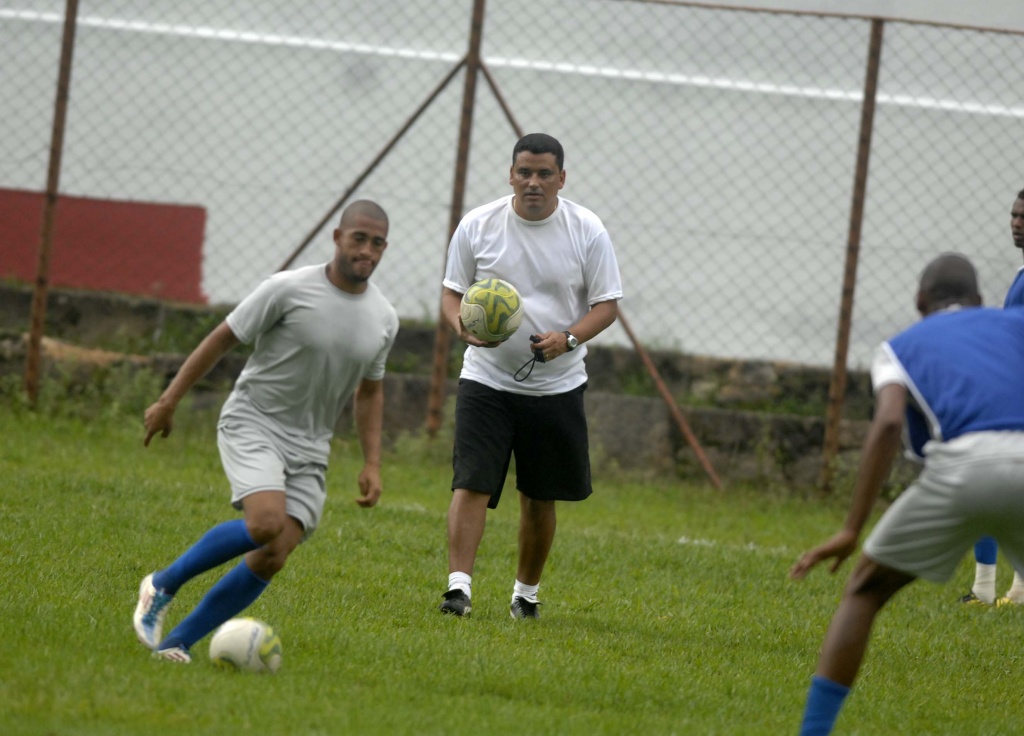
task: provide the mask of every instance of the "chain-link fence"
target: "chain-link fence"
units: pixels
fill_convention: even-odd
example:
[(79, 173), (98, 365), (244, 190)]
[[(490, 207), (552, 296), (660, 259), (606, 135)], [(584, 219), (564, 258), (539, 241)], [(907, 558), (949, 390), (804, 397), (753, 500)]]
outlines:
[[(871, 20), (738, 11), (649, 2), (562, 0), (525, 11), (519, 3), (488, 3), (481, 38), (486, 74), (477, 87), (465, 198), (466, 209), (506, 194), (514, 129), (502, 104), (523, 130), (550, 132), (565, 145), (567, 180), (563, 195), (598, 212), (613, 235), (625, 282), (624, 314), (644, 344), (702, 355), (783, 360), (826, 366), (833, 360), (848, 235)], [(281, 2), (81, 0), (59, 191), (83, 199), (81, 213), (101, 199), (138, 204), (136, 218), (102, 215), (138, 259), (158, 264), (165, 277), (138, 283), (139, 266), (122, 255), (124, 289), (168, 296), (168, 282), (201, 278), (192, 291), (213, 303), (235, 303), (312, 236), (293, 266), (327, 260), (332, 224), (310, 232), (357, 180), (352, 196), (378, 199), (392, 216), (391, 246), (375, 278), (405, 319), (435, 321), (449, 224), (464, 75), (473, 6), (472, 0), (411, 0), (383, 5), (369, 0)], [(912, 295), (921, 266), (939, 251), (960, 250), (978, 264), (987, 303), (999, 303), (1021, 261), (1009, 236), (1008, 211), (1024, 179), (1012, 151), (1024, 112), (1015, 78), (1024, 61), (1024, 39), (1017, 35), (891, 21), (885, 25), (849, 358), (850, 367), (865, 367), (877, 342), (915, 319)], [(6, 218), (24, 216), (23, 195), (45, 187), (65, 3), (58, 0), (0, 0), (0, 207)], [(75, 223), (60, 218), (52, 260), (64, 280), (90, 285), (90, 268), (114, 269), (102, 254), (112, 236), (79, 236)], [(31, 216), (32, 238), (0, 239), (0, 277), (35, 278), (23, 265), (38, 246), (38, 217)], [(204, 212), (206, 229), (190, 247), (172, 226), (146, 229), (157, 210), (164, 215)], [(601, 338), (606, 344), (627, 342), (618, 325)]]

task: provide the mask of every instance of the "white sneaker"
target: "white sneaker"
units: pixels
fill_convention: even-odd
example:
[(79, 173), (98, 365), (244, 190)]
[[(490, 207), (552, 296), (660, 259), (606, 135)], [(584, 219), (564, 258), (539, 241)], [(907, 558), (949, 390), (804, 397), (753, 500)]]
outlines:
[(162, 630), (168, 604), (172, 601), (173, 597), (155, 588), (152, 583), (153, 573), (143, 579), (140, 585), (138, 602), (133, 617), (133, 625), (140, 642), (149, 649), (154, 650), (162, 639)]
[(165, 660), (183, 664), (189, 664), (192, 660), (188, 651), (184, 648), (180, 646), (176, 646), (154, 651), (153, 656)]

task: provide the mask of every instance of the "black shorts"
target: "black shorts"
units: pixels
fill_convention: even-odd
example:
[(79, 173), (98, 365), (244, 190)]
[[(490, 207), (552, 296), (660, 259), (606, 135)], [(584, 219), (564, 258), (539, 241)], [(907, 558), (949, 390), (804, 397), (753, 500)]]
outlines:
[(580, 501), (592, 494), (588, 436), (583, 397), (586, 384), (565, 393), (545, 396), (522, 395), (494, 389), (473, 381), (460, 380), (457, 398), (452, 489), (463, 489), (490, 494), (489, 508), (497, 508), (512, 456), (516, 458), (516, 488), (527, 497), (539, 500)]

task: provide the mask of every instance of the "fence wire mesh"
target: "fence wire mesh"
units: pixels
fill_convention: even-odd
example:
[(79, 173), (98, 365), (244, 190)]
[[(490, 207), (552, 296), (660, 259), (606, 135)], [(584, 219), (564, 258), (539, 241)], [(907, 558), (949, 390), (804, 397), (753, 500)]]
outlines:
[[(627, 293), (621, 307), (646, 346), (711, 356), (831, 365), (834, 356), (871, 20), (725, 10), (653, 2), (561, 0), (525, 20), (518, 4), (490, 2), (485, 11), (482, 62), (518, 126), (555, 135), (566, 146), (566, 196), (602, 216), (616, 245)], [(376, 198), (392, 216), (391, 247), (375, 278), (406, 320), (435, 321), (449, 224), (466, 55), (473, 4), (467, 0), (405, 0), (386, 9), (371, 0), (279, 2), (81, 0), (61, 180), (61, 194), (86, 200), (162, 205), (173, 221), (178, 208), (203, 212), (196, 299), (232, 304), (282, 264), (362, 173), (367, 176), (352, 196)], [(1022, 260), (1009, 238), (1008, 211), (1024, 177), (1010, 152), (1023, 113), (1011, 74), (1024, 63), (1024, 39), (1017, 35), (888, 21), (885, 32), (848, 364), (866, 368), (875, 344), (915, 319), (912, 292), (925, 261), (942, 251), (962, 251), (977, 263), (987, 303), (999, 303)], [(0, 1), (0, 212), (16, 218), (19, 196), (45, 187), (64, 8), (60, 0)], [(153, 232), (120, 214), (112, 228), (137, 258), (160, 264), (161, 276), (139, 281), (140, 266), (128, 256), (103, 260), (110, 237), (78, 237), (76, 222), (61, 221), (53, 254), (56, 285), (88, 285), (97, 263), (127, 291), (174, 298), (168, 283), (192, 277), (175, 231)], [(508, 173), (515, 130), (489, 84), (479, 79), (464, 202), (467, 209), (509, 192)], [(38, 220), (28, 236), (1, 241), (0, 276), (32, 280)], [(293, 267), (327, 260), (331, 251), (331, 221), (294, 260)], [(369, 166), (438, 89), (434, 99), (376, 167)], [(625, 345), (626, 334), (615, 326), (600, 340)]]

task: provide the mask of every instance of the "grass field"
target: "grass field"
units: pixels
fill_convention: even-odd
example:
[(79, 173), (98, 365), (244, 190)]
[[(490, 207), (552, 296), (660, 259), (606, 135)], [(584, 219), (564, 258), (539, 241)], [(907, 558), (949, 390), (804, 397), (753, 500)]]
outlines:
[[(155, 661), (135, 640), (130, 621), (140, 577), (169, 561), (214, 523), (232, 516), (215, 446), (212, 414), (183, 414), (173, 436), (143, 449), (138, 390), (126, 398), (91, 397), (30, 412), (8, 395), (0, 405), (0, 558), (4, 562), (0, 580), (0, 733), (5, 734), (349, 734), (794, 734), (821, 638), (850, 566), (834, 577), (821, 570), (802, 583), (788, 582), (786, 572), (801, 550), (829, 534), (842, 518), (844, 504), (749, 488), (718, 491), (669, 479), (654, 481), (597, 472), (595, 496), (582, 504), (561, 506), (559, 532), (541, 591), (541, 621), (513, 622), (506, 611), (515, 569), (516, 504), (511, 496), (491, 515), (474, 578), (474, 615), (468, 621), (444, 617), (435, 611), (446, 582), (445, 521), (450, 467), (448, 443), (407, 440), (386, 458), (384, 499), (376, 509), (362, 510), (353, 502), (360, 457), (355, 441), (338, 440), (328, 474), (329, 498), (323, 525), (248, 612), (271, 623), (284, 639), (284, 667), (275, 677), (219, 672), (206, 659), (207, 638), (196, 646), (190, 667)], [(1019, 639), (1024, 611), (963, 608), (954, 602), (969, 584), (972, 562), (965, 560), (950, 586), (913, 585), (882, 615), (862, 675), (837, 725), (841, 734), (1003, 734), (1017, 732), (1021, 702)], [(183, 587), (169, 614), (172, 626), (199, 598), (217, 573), (211, 573)], [(1008, 583), (1009, 569), (1000, 568), (1000, 593)]]

